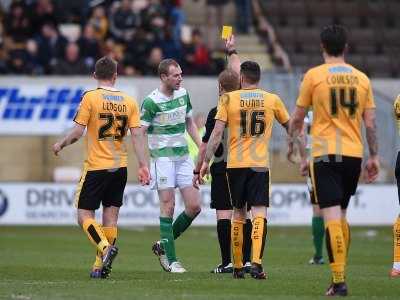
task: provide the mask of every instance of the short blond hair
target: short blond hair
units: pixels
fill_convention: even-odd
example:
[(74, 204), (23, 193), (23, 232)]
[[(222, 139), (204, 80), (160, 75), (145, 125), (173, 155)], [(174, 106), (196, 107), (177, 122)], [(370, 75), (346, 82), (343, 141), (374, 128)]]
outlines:
[(225, 92), (229, 92), (237, 90), (240, 88), (239, 76), (236, 72), (231, 69), (226, 69), (220, 73), (218, 77), (218, 81), (221, 86)]
[(168, 75), (169, 73), (169, 67), (172, 66), (179, 67), (179, 64), (173, 59), (164, 59), (159, 63), (158, 70), (158, 75), (160, 76), (163, 74)]

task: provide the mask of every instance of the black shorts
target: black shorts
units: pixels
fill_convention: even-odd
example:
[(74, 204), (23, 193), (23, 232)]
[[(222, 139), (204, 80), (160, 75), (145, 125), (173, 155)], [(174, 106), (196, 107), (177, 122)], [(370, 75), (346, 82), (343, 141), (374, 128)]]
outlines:
[(121, 168), (108, 170), (100, 170), (88, 171), (81, 177), (76, 194), (76, 205), (78, 209), (95, 210), (100, 207), (100, 202), (105, 207), (115, 206), (116, 207), (122, 207), (123, 195), (127, 180), (127, 170), (126, 166)]
[(400, 203), (400, 150), (397, 155), (395, 170), (395, 175), (397, 183), (398, 195), (399, 205)]
[(269, 199), (270, 181), (269, 170), (265, 168), (227, 168), (227, 174), (230, 198), (231, 198), (232, 206), (239, 209), (244, 207), (247, 204), (248, 209), (253, 206), (269, 206)]
[(232, 206), (229, 194), (229, 190), (228, 186), (226, 173), (215, 173), (217, 174), (212, 174), (211, 189), (211, 201), (210, 206), (212, 209), (221, 210), (232, 210)]
[(315, 157), (311, 163), (310, 170), (313, 186), (313, 190), (315, 194), (315, 201), (319, 204), (320, 208), (326, 208), (340, 205), (342, 209), (347, 209), (351, 196), (355, 194), (360, 176), (362, 158), (345, 156), (327, 155), (329, 156)]

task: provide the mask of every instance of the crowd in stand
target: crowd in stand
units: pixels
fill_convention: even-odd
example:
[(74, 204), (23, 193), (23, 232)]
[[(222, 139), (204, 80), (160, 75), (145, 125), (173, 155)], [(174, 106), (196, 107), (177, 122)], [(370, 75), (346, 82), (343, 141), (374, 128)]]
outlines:
[(213, 59), (199, 29), (192, 30), (189, 39), (183, 41), (181, 32), (185, 19), (180, 0), (122, 0), (118, 1), (84, 0), (37, 0), (13, 1), (1, 1), (0, 14), (0, 74), (23, 74), (38, 75), (47, 74), (80, 75), (91, 73), (95, 61), (102, 56), (109, 55), (119, 62), (119, 75), (156, 75), (158, 63), (164, 58), (175, 58), (182, 66), (186, 74), (205, 75), (217, 74), (223, 67), (223, 59)]

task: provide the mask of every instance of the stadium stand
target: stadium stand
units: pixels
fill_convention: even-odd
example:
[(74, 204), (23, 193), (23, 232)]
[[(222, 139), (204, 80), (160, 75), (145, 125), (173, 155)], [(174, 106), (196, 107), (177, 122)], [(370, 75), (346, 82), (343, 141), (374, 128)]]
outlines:
[[(78, 47), (75, 62), (83, 61), (87, 69), (91, 69), (96, 58), (108, 54), (118, 60), (120, 75), (154, 75), (158, 57), (175, 57), (185, 69), (187, 74), (200, 75), (216, 75), (222, 68), (224, 56), (220, 51), (222, 45), (209, 37), (218, 38), (219, 23), (235, 24), (242, 7), (235, 7), (234, 1), (224, 1), (220, 7), (207, 0), (186, 1), (180, 0), (62, 1), (57, 0), (17, 1), (2, 1), (4, 7), (0, 7), (0, 71), (4, 74), (56, 74), (60, 72), (59, 61), (68, 60), (65, 51), (69, 42), (76, 42)], [(247, 0), (247, 7), (252, 6), (252, 18), (246, 18), (246, 25), (237, 24), (238, 46), (244, 59), (257, 59), (264, 70), (281, 68), (286, 71), (302, 71), (321, 62), (319, 45), (315, 42), (323, 25), (334, 23), (344, 24), (349, 28), (350, 42), (348, 61), (371, 76), (388, 77), (400, 77), (400, 64), (395, 57), (400, 49), (399, 12), (400, 4), (394, 0), (290, 0)], [(84, 73), (86, 68), (72, 68), (69, 72)]]
[(398, 29), (400, 2), (393, 0), (368, 0), (364, 1), (352, 0), (339, 0), (335, 1), (321, 0), (294, 0), (288, 1), (276, 0), (260, 1), (259, 2), (267, 19), (272, 25), (280, 42), (288, 53), (292, 66), (301, 71), (318, 64), (322, 61), (316, 54), (321, 53), (317, 43), (320, 29), (325, 25), (335, 23), (344, 25), (349, 29), (350, 43), (348, 61), (366, 73), (370, 76), (385, 77), (399, 77), (399, 64), (396, 55), (400, 49), (400, 33)]
[[(70, 74), (83, 74), (92, 68), (95, 60), (104, 55), (110, 55), (119, 62), (119, 74), (124, 75), (154, 75), (158, 56), (174, 58), (192, 74), (203, 75), (218, 74), (223, 66), (223, 56), (214, 56), (203, 41), (202, 32), (193, 27), (189, 39), (182, 40), (182, 28), (185, 24), (185, 14), (180, 0), (154, 0), (88, 1), (59, 1), (55, 0), (15, 1), (2, 1), (0, 5), (0, 74), (31, 74), (35, 75)], [(84, 65), (80, 67), (64, 69), (65, 61), (70, 64)]]

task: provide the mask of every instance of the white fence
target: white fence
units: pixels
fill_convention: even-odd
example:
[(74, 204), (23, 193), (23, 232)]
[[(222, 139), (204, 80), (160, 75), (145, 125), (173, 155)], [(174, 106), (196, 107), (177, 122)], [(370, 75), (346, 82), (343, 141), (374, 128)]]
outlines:
[[(76, 210), (74, 206), (74, 197), (75, 185), (71, 184), (41, 183), (0, 183), (0, 224), (63, 225), (76, 224)], [(391, 185), (360, 185), (357, 193), (351, 201), (348, 212), (350, 223), (356, 225), (391, 225), (400, 211), (397, 196), (396, 186)], [(308, 225), (311, 220), (311, 208), (306, 185), (296, 185), (274, 184), (272, 188), (270, 207), (268, 211), (268, 219), (270, 225)], [(130, 226), (135, 225), (158, 225), (159, 208), (157, 194), (147, 188), (135, 185), (128, 185), (125, 190), (124, 203), (121, 209), (119, 221), (120, 225)], [(201, 189), (202, 203), (202, 212), (194, 223), (198, 225), (215, 225), (215, 211), (209, 208), (210, 196), (210, 187), (204, 185)], [(180, 213), (183, 209), (182, 201), (177, 193), (176, 213)]]

